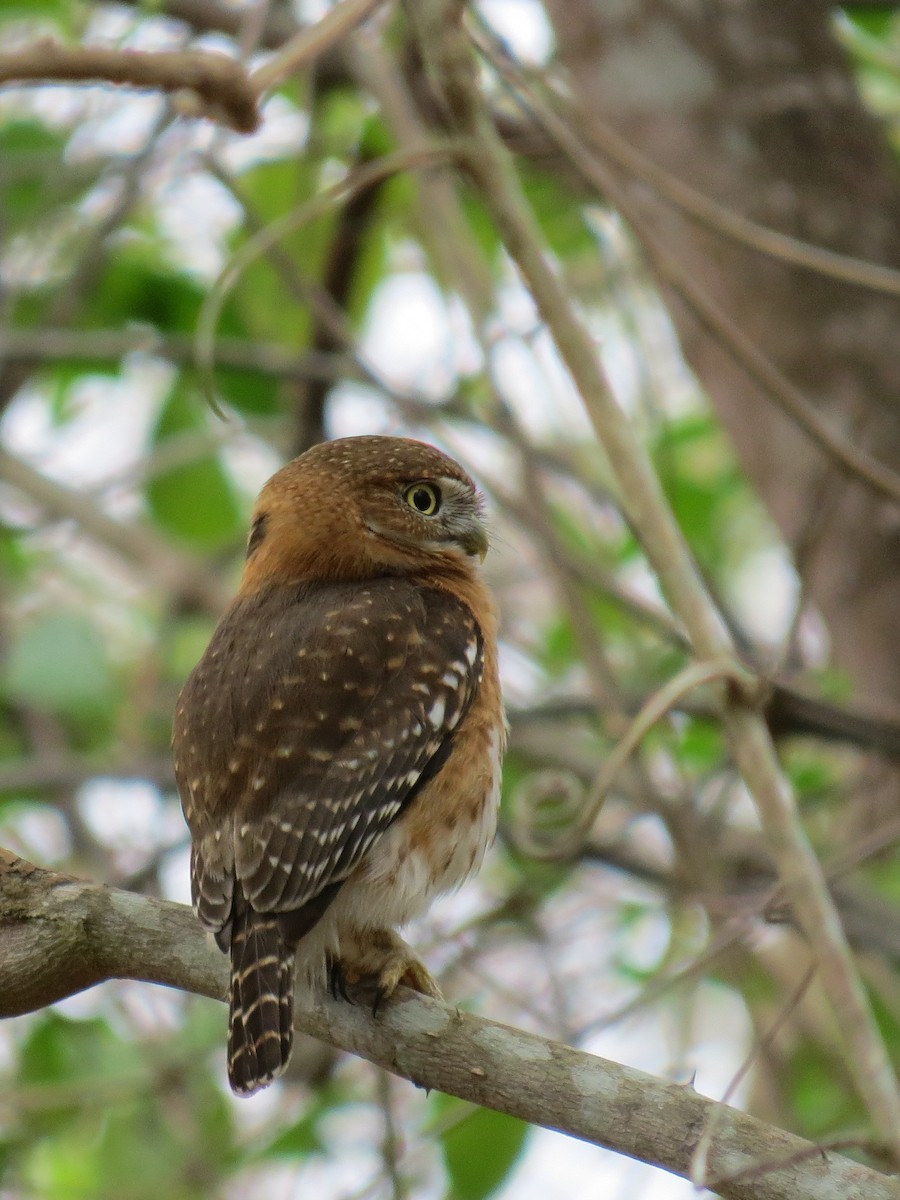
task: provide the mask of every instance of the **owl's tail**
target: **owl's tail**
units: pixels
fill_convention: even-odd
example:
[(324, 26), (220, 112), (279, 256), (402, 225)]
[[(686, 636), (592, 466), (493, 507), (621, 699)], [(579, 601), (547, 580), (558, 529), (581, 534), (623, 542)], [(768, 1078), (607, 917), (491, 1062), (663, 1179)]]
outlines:
[(259, 913), (252, 909), (243, 896), (235, 897), (231, 938), (230, 1016), (227, 1053), (229, 1082), (236, 1095), (247, 1096), (268, 1085), (284, 1071), (290, 1058), (293, 1038), (292, 1031), (295, 947), (284, 940), (276, 914)]

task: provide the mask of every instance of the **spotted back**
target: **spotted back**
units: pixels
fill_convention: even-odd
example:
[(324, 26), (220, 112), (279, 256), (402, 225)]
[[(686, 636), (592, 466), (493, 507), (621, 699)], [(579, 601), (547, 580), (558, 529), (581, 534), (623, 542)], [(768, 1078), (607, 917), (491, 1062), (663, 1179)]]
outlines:
[(192, 888), (199, 918), (227, 944), (235, 883), (256, 911), (291, 913), (294, 937), (314, 925), (342, 882), (442, 764), (481, 682), (484, 665), (483, 634), (467, 605), (446, 591), (388, 577), (361, 584), (278, 585), (236, 600), (181, 694), (175, 721), (176, 776), (193, 841)]

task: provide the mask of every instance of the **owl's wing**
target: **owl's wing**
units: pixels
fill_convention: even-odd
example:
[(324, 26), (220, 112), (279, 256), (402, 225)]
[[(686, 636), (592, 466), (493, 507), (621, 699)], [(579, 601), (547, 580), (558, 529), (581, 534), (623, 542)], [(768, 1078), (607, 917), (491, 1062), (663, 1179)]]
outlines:
[[(243, 602), (225, 619), (185, 689), (176, 723), (176, 772), (193, 838), (192, 883), (195, 906), (202, 921), (213, 930), (224, 930), (230, 917), (234, 879), (256, 911), (294, 912), (306, 908), (311, 928), (348, 874), (446, 760), (453, 736), (476, 693), (483, 673), (483, 637), (473, 614), (461, 601), (439, 589), (422, 589), (400, 579), (383, 579), (364, 586), (331, 585), (297, 593), (281, 588)], [(234, 671), (242, 673), (242, 688), (234, 687)], [(248, 647), (246, 629), (256, 631)]]

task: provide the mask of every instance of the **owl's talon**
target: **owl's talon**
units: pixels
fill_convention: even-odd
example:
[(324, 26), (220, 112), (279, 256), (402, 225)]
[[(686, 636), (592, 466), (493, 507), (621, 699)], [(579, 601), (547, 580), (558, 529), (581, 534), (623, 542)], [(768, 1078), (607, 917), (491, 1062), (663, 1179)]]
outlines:
[(347, 986), (342, 964), (338, 958), (328, 960), (327, 969), (328, 990), (334, 1000), (342, 999), (348, 1000)]
[(346, 939), (342, 944), (343, 953), (340, 968), (343, 981), (354, 989), (359, 984), (367, 999), (371, 995), (371, 1010), (374, 1018), (401, 985), (433, 998), (442, 999), (441, 991), (430, 972), (400, 937), (391, 931), (385, 930), (360, 935), (355, 944)]

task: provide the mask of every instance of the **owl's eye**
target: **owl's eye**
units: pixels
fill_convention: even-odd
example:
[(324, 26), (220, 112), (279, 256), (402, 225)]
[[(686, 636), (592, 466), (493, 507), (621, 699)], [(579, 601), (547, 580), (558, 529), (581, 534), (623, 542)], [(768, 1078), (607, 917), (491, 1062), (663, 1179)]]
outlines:
[(404, 498), (407, 504), (421, 515), (432, 516), (439, 511), (441, 503), (441, 495), (439, 489), (427, 483), (418, 483), (409, 487), (404, 494)]

